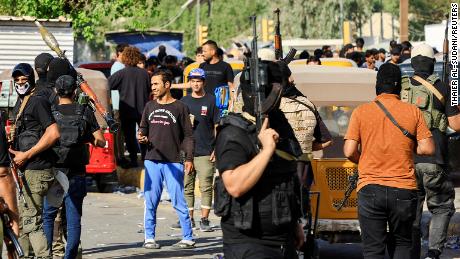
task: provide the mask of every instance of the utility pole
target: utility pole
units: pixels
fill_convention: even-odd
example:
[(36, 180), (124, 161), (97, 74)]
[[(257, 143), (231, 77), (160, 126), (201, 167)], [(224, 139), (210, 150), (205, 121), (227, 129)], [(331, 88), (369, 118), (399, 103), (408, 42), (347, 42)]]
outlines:
[(196, 43), (198, 47), (200, 44), (200, 0), (196, 0)]
[(409, 4), (409, 0), (400, 0), (400, 42), (407, 41), (408, 39), (408, 14)]

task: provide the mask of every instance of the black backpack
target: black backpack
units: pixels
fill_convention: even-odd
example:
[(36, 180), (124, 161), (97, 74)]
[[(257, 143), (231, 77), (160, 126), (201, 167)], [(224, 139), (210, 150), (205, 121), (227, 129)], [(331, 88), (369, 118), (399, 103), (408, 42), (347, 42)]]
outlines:
[(85, 115), (85, 106), (78, 104), (74, 115), (63, 115), (59, 110), (59, 106), (53, 106), (52, 111), (53, 116), (60, 130), (60, 138), (53, 149), (59, 158), (56, 163), (56, 167), (62, 167), (66, 168), (79, 167), (83, 166), (89, 163), (89, 152), (88, 147), (86, 144), (87, 138), (89, 125), (88, 120)]

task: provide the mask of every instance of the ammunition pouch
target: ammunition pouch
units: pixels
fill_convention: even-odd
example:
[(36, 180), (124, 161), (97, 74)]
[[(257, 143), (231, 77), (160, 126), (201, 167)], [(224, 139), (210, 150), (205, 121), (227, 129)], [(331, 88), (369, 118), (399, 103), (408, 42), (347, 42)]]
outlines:
[(30, 149), (38, 143), (42, 135), (40, 132), (28, 130), (26, 130), (21, 132), (17, 135), (16, 140), (18, 150), (24, 152)]
[[(429, 89), (422, 85), (415, 85), (411, 84), (410, 78), (405, 75), (402, 79), (401, 101), (405, 102), (410, 103), (415, 105), (421, 110), (427, 126), (430, 130), (434, 129), (438, 129), (442, 132), (446, 132), (446, 129), (448, 125), (447, 117), (445, 113), (434, 108), (433, 102), (436, 97)], [(432, 75), (425, 80), (430, 84), (434, 85), (439, 78), (435, 75)]]

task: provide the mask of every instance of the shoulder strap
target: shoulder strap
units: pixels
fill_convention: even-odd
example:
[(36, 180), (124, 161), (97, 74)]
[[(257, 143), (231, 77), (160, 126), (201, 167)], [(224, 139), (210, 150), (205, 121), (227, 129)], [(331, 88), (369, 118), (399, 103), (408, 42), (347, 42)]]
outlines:
[(427, 81), (420, 77), (414, 74), (413, 79), (420, 83), (433, 93), (440, 102), (444, 105), (445, 103), (444, 96), (431, 84)]
[(305, 106), (314, 113), (314, 114), (317, 120), (319, 116), (319, 114), (315, 106), (313, 106), (313, 107), (303, 102), (296, 99), (297, 98), (289, 97), (285, 97), (287, 98), (301, 104)]
[(14, 124), (16, 125), (17, 122), (22, 115), (23, 112), (25, 107), (28, 102), (30, 98), (31, 94), (28, 95), (23, 98), (25, 99), (23, 99), (17, 115), (16, 116)]
[(376, 100), (375, 102), (379, 107), (385, 114), (386, 116), (403, 134), (405, 136), (416, 142), (418, 142), (417, 141), (416, 137), (407, 130), (401, 127), (394, 118), (380, 101)]

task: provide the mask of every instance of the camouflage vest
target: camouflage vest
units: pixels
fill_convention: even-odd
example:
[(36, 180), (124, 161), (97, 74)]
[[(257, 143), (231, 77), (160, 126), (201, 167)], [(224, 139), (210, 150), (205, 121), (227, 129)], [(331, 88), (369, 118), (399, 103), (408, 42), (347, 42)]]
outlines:
[(280, 109), (285, 115), (294, 132), (295, 136), (299, 143), (301, 147), (303, 155), (298, 159), (303, 160), (308, 160), (308, 156), (312, 153), (313, 134), (317, 123), (315, 114), (312, 109), (315, 109), (315, 107), (306, 97), (300, 96), (295, 98), (296, 100), (288, 98), (281, 98)]
[[(410, 103), (415, 105), (421, 110), (428, 128), (431, 130), (434, 129), (438, 129), (442, 132), (445, 132), (448, 124), (447, 117), (445, 113), (434, 108), (433, 103), (435, 96), (428, 88), (421, 84), (419, 85), (415, 85), (411, 84), (410, 77), (406, 76), (402, 76), (402, 81), (401, 100), (404, 102)], [(431, 75), (425, 80), (432, 85), (440, 78), (436, 75)]]

